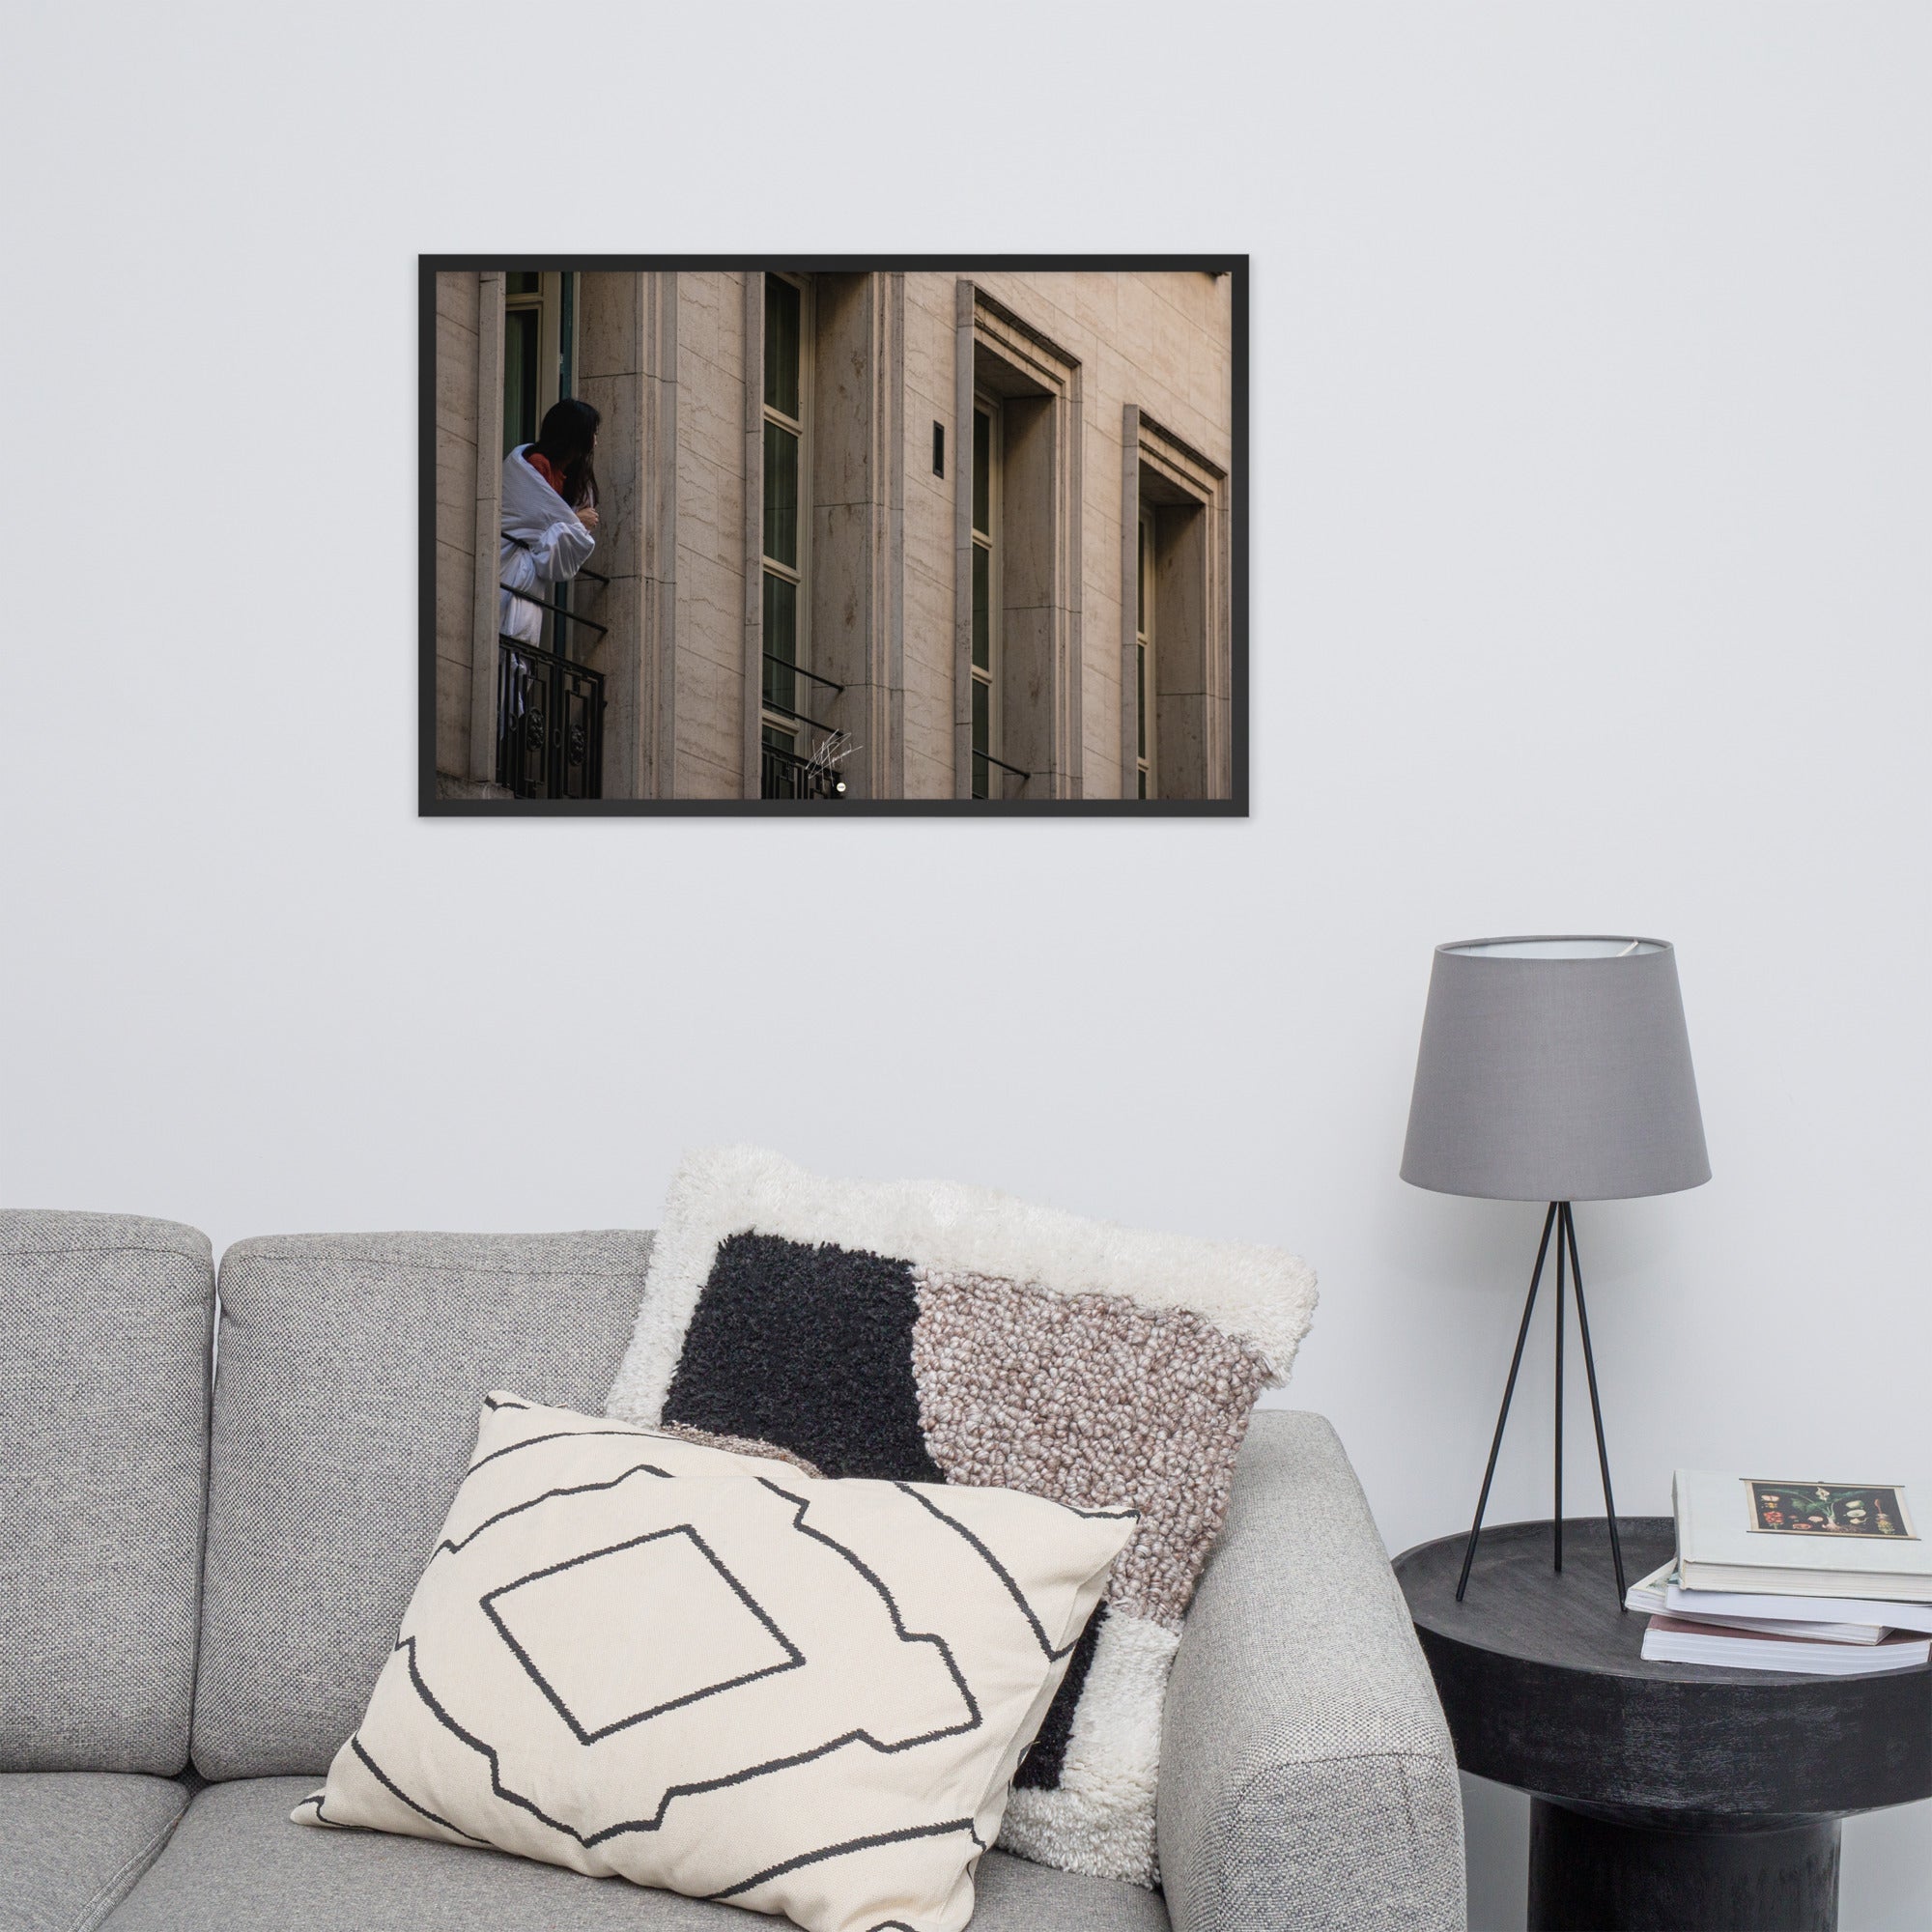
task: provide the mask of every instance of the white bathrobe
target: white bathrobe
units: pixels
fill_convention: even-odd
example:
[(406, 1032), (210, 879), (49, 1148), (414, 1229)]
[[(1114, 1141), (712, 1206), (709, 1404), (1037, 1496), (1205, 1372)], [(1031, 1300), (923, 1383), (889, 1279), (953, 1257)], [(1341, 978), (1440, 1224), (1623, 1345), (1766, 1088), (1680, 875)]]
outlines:
[(499, 632), (533, 646), (541, 642), (542, 611), (536, 604), (511, 594), (513, 587), (544, 598), (544, 585), (571, 580), (593, 554), (595, 538), (562, 498), (526, 461), (527, 444), (519, 446), (504, 458), (502, 476), (501, 535), (499, 558)]

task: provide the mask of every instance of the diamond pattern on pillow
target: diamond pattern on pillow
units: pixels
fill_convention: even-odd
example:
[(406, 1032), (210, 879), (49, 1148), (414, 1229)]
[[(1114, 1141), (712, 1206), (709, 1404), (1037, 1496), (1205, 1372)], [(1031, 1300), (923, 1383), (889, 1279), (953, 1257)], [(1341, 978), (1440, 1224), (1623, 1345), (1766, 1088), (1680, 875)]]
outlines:
[(1016, 1763), (1035, 1734), (1134, 1520), (1131, 1510), (1075, 1510), (1009, 1491), (807, 1478), (782, 1464), (494, 1395), (484, 1408), (475, 1455), (356, 1732), (335, 1756), (325, 1786), (296, 1808), (297, 1823), (381, 1830), (477, 1845), (789, 1917), (810, 1932), (958, 1932), (972, 1912), (974, 1861), (997, 1833)]

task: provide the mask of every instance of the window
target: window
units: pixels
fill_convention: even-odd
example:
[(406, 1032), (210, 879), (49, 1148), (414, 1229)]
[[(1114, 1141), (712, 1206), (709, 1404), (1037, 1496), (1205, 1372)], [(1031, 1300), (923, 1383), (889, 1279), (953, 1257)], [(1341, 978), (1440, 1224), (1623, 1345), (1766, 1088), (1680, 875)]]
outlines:
[(544, 413), (557, 401), (574, 393), (576, 274), (513, 271), (505, 275), (505, 322), (503, 385), (503, 454), (535, 439)]
[[(955, 797), (1031, 802), (1081, 796), (1079, 531), (1080, 479), (1080, 364), (968, 281), (955, 287), (957, 320), (955, 514), (953, 787)], [(1122, 630), (1120, 642), (1124, 676), (1132, 633)], [(1119, 545), (1125, 591), (1126, 545)]]
[[(511, 270), (505, 274), (505, 314), (503, 380), (503, 455), (535, 440), (544, 414), (558, 401), (572, 395), (576, 359), (577, 274)], [(583, 641), (563, 634), (577, 629), (545, 614), (542, 643), (567, 657), (572, 643)], [(571, 586), (559, 583), (550, 592), (557, 609), (571, 609)]]
[(810, 723), (800, 711), (800, 669), (808, 667), (807, 560), (809, 530), (807, 423), (810, 407), (810, 359), (806, 351), (811, 324), (810, 284), (770, 271), (765, 275), (764, 336), (762, 571), (762, 744), (773, 755), (764, 760), (763, 795), (791, 795), (775, 787), (795, 781), (801, 728)]
[(1227, 472), (1147, 415), (1135, 403), (1123, 409), (1126, 510), (1122, 560), (1120, 795), (1124, 798), (1227, 799), (1233, 796), (1232, 662), (1228, 556)]
[(1139, 510), (1137, 577), (1136, 657), (1138, 798), (1147, 799), (1156, 796), (1155, 781), (1156, 709), (1151, 700), (1156, 691), (1153, 628), (1156, 604), (1151, 578), (1155, 554), (1153, 512), (1144, 503)]
[(503, 454), (534, 440), (540, 416), (538, 405), (542, 303), (534, 289), (521, 286), (536, 284), (540, 278), (533, 274), (515, 274), (508, 277), (505, 321), (503, 422)]
[(991, 781), (1003, 740), (1000, 727), (1002, 707), (1000, 592), (1000, 550), (995, 534), (999, 527), (1001, 430), (1000, 409), (993, 397), (976, 394), (973, 429), (972, 594), (971, 699), (972, 798), (993, 797)]

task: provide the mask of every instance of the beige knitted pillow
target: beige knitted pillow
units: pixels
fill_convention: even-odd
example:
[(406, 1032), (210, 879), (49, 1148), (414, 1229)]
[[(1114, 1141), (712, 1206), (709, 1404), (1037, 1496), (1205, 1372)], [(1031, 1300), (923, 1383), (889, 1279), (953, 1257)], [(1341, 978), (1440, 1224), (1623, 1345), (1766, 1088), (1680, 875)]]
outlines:
[(480, 1845), (787, 1917), (810, 1932), (956, 1932), (972, 1914), (974, 1865), (997, 1833), (1011, 1778), (1135, 1521), (1131, 1510), (1080, 1511), (1009, 1491), (814, 1479), (774, 1461), (493, 1394), (483, 1412), (475, 1453), (359, 1727), (293, 1818)]

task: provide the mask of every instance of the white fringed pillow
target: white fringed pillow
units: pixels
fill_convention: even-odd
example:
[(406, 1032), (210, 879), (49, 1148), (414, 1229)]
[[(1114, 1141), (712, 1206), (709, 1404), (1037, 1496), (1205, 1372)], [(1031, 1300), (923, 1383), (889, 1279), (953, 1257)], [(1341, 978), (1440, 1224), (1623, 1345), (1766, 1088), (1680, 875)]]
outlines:
[(1126, 1500), (1141, 1520), (1015, 1782), (1001, 1847), (1076, 1872), (1154, 1885), (1157, 1766), (1166, 1681), (1189, 1602), (1224, 1519), (1236, 1459), (1259, 1390), (1284, 1380), (1315, 1306), (1315, 1277), (1305, 1263), (1280, 1250), (1199, 1240), (1098, 1223), (981, 1189), (937, 1182), (846, 1183), (816, 1177), (765, 1151), (738, 1148), (694, 1153), (669, 1189), (634, 1337), (606, 1406), (613, 1416), (783, 1449), (828, 1474), (1017, 1489), (1078, 1508)]
[(494, 1394), (485, 1403), (475, 1453), (360, 1724), (294, 1820), (469, 1843), (787, 1917), (810, 1932), (956, 1932), (971, 1917), (976, 1860), (997, 1834), (1011, 1779), (1135, 1522), (1131, 1510), (1080, 1511), (1009, 1491), (815, 1479), (787, 1464)]

